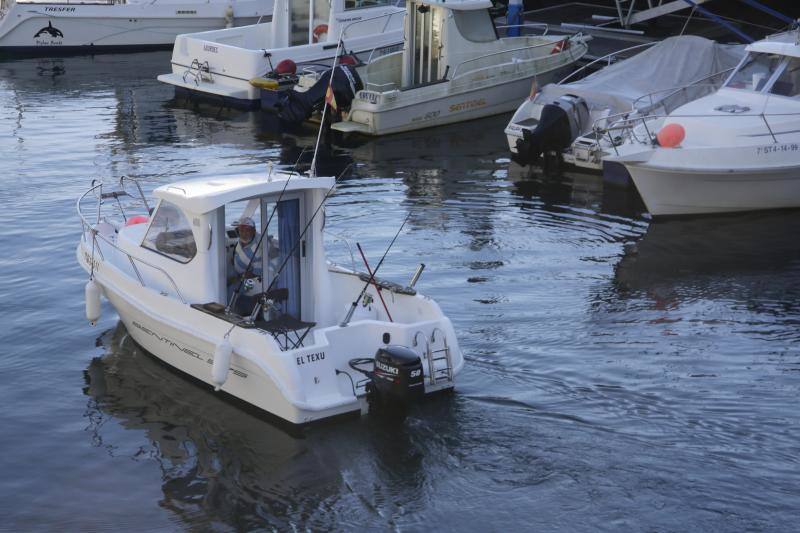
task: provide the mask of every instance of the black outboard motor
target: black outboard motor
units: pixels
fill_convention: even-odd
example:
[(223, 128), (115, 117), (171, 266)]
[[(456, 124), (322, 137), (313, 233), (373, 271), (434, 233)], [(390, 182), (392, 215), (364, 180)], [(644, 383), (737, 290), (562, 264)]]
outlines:
[(565, 149), (569, 147), (588, 125), (589, 117), (588, 106), (583, 98), (568, 94), (562, 96), (553, 102), (543, 106), (537, 126), (532, 130), (523, 128), (523, 138), (516, 141), (517, 153), (512, 153), (512, 160), (523, 166), (537, 163), (541, 155), (552, 151), (559, 154)]
[(298, 124), (308, 119), (314, 112), (323, 109), (327, 89), (332, 75), (333, 75), (332, 88), (338, 109), (345, 109), (349, 107), (357, 92), (363, 88), (363, 83), (354, 66), (346, 64), (336, 66), (335, 73), (332, 68), (322, 74), (319, 80), (306, 92), (300, 92), (293, 90), (281, 92), (273, 105), (273, 109), (282, 121), (294, 124)]
[[(381, 409), (403, 413), (409, 405), (424, 397), (424, 380), (422, 364), (419, 356), (412, 350), (403, 346), (389, 345), (378, 349), (373, 360), (367, 359), (354, 359), (349, 362), (351, 368), (366, 375), (369, 379), (366, 388), (370, 404)], [(366, 370), (361, 366), (374, 361), (374, 370)]]

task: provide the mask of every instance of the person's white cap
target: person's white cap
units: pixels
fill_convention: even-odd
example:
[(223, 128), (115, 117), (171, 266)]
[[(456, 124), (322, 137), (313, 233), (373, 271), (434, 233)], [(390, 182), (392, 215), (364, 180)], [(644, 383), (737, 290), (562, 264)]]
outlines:
[(239, 226), (248, 226), (254, 228), (255, 228), (255, 224), (251, 217), (244, 217), (238, 220), (238, 222), (234, 225)]

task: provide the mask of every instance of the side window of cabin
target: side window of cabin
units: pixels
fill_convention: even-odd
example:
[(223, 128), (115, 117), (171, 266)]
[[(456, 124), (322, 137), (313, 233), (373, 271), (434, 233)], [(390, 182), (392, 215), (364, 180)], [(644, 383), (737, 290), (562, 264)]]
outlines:
[(188, 263), (196, 254), (197, 248), (189, 222), (179, 208), (170, 202), (162, 201), (157, 209), (149, 228), (142, 243), (143, 247), (153, 250), (182, 263)]
[(455, 23), (458, 30), (465, 39), (474, 42), (491, 42), (496, 40), (495, 29), (488, 11), (489, 10), (483, 9), (465, 11), (459, 10), (452, 11)]
[[(398, 4), (397, 0), (345, 0), (344, 5), (346, 10), (365, 8), (369, 7), (386, 6), (393, 6)], [(403, 3), (400, 3), (399, 6), (402, 7)]]
[(773, 84), (769, 91), (772, 94), (783, 96), (792, 97), (800, 95), (800, 59), (796, 58), (791, 58), (787, 64)]

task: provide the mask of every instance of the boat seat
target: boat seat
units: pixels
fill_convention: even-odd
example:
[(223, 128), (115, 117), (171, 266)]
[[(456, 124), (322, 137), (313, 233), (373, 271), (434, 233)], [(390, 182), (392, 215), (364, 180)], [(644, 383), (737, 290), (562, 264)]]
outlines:
[(313, 322), (305, 322), (297, 319), (289, 315), (284, 315), (266, 322), (259, 322), (257, 325), (259, 328), (269, 332), (283, 350), (302, 348), (304, 339), (315, 325), (317, 324)]
[[(296, 349), (302, 347), (304, 339), (315, 325), (317, 324), (313, 322), (304, 322), (290, 315), (282, 314), (278, 317), (267, 321), (258, 321), (257, 327), (269, 332), (283, 350)], [(279, 288), (268, 291), (263, 294), (262, 302), (271, 301), (273, 310), (276, 304), (288, 300), (289, 291), (285, 288)]]

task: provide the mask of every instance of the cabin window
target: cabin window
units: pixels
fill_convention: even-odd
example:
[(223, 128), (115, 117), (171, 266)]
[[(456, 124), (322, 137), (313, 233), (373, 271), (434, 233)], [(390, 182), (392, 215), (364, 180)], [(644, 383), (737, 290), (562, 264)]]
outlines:
[(763, 90), (767, 83), (780, 65), (783, 58), (779, 56), (757, 53), (750, 53), (742, 62), (726, 83), (725, 87), (759, 92)]
[(345, 0), (344, 7), (345, 5), (345, 10), (359, 9), (362, 8), (384, 6), (393, 6), (398, 4), (397, 0)]
[(481, 9), (467, 11), (453, 10), (453, 17), (457, 28), (460, 34), (466, 39), (473, 42), (489, 42), (497, 40), (495, 29), (489, 14), (488, 10)]
[(175, 205), (167, 201), (162, 200), (159, 205), (142, 243), (143, 247), (150, 249), (182, 263), (187, 263), (193, 259), (197, 252), (197, 248), (190, 224), (181, 210)]
[(770, 88), (768, 93), (782, 96), (793, 97), (800, 95), (800, 59), (796, 58), (787, 58), (781, 68), (778, 76)]

